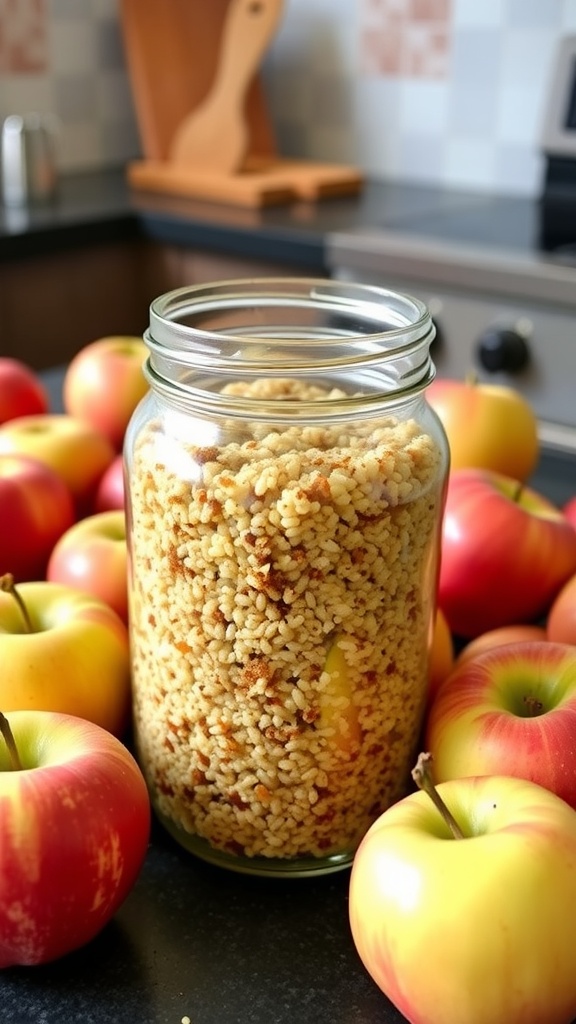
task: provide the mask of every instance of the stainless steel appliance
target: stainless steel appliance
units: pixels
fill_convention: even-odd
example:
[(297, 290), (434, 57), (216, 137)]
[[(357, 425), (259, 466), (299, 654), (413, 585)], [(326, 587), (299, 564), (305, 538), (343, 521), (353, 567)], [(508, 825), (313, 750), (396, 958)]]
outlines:
[(567, 243), (552, 251), (542, 248), (540, 204), (525, 197), (488, 196), (442, 204), (395, 218), (392, 229), (381, 226), (331, 234), (328, 244), (328, 263), (335, 278), (373, 283), (413, 293), (428, 303), (439, 332), (434, 345), (434, 358), (439, 375), (461, 377), (473, 370), (479, 378), (513, 385), (530, 400), (538, 415), (543, 454), (534, 481), (559, 502), (576, 493), (576, 244)]

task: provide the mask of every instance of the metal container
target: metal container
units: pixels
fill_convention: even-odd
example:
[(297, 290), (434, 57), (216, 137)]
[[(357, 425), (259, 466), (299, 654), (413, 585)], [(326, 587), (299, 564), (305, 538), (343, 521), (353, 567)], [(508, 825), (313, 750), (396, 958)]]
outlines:
[(136, 745), (158, 817), (183, 846), (208, 861), (243, 872), (277, 876), (322, 874), (349, 866), (360, 839), (377, 815), (407, 791), (419, 741), (427, 688), (427, 651), (432, 632), (442, 507), (448, 460), (445, 436), (424, 395), (434, 372), (428, 350), (435, 332), (427, 308), (417, 300), (381, 289), (314, 280), (233, 281), (181, 289), (153, 301), (147, 333), (149, 394), (133, 416), (125, 442), (130, 559), (130, 619)]
[(18, 206), (49, 201), (55, 196), (57, 180), (55, 149), (55, 121), (51, 116), (37, 113), (31, 113), (26, 115), (13, 114), (5, 118), (2, 128), (1, 163), (2, 173), (2, 194), (4, 204), (8, 206)]

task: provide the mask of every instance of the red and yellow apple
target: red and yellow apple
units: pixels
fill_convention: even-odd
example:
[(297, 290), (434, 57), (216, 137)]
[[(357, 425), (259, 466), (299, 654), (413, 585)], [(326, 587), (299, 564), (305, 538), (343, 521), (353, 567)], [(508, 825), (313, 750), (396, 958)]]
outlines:
[(36, 965), (53, 961), (89, 943), (113, 917), (133, 887), (142, 868), (148, 846), (151, 814), (147, 789), (141, 771), (126, 747), (106, 730), (79, 718), (42, 711), (20, 711), (1, 717), (0, 762), (0, 968)]
[(52, 549), (60, 537), (68, 530), (75, 520), (75, 509), (71, 493), (62, 478), (48, 466), (26, 455), (0, 455), (0, 575), (9, 571), (18, 582), (43, 578)]
[(147, 392), (148, 386), (143, 373), (143, 366), (149, 350), (140, 336), (111, 336), (101, 338), (86, 345), (73, 357), (65, 372), (63, 384), (63, 406), (68, 414), (84, 420), (109, 439), (116, 451), (120, 450), (128, 423), (135, 408)]
[(2, 577), (0, 583), (0, 707), (6, 713), (16, 710), (45, 710), (72, 714), (93, 722), (121, 737), (128, 725), (131, 705), (131, 677), (128, 632), (126, 625), (109, 606), (99, 599), (71, 587), (43, 580), (23, 583), (16, 588), (17, 599), (11, 589), (10, 580)]
[(436, 791), (465, 837), (457, 838), (426, 792), (412, 793), (385, 811), (365, 834), (353, 862), (349, 892), (349, 913), (352, 936), (362, 962), (377, 985), (410, 1024), (567, 1024), (576, 1017), (576, 976), (573, 951), (576, 941), (576, 812), (553, 793), (529, 781), (509, 777), (489, 776), (454, 780), (438, 785)]
[(547, 616), (545, 629), (547, 638), (551, 641), (576, 645), (576, 572), (564, 585), (553, 601)]
[(535, 469), (539, 455), (539, 444), (537, 418), (531, 406), (517, 390), (501, 384), (483, 383), (471, 378), (464, 380), (437, 377), (427, 389), (427, 400), (439, 416), (448, 437), (452, 469), (473, 468), (492, 470), (525, 482)]
[(49, 397), (46, 389), (40, 378), (32, 368), (18, 359), (7, 357), (0, 357), (0, 424), (22, 416), (42, 414), (49, 412)]
[(576, 647), (544, 640), (512, 643), (486, 651), (463, 662), (443, 683), (429, 709), (425, 731), (425, 745), (433, 759), (435, 779), (440, 782), (460, 777), (482, 775), (511, 775), (533, 781), (556, 793), (576, 809)]
[(465, 638), (472, 638), (500, 626), (537, 621), (545, 613), (562, 586), (576, 570), (576, 533), (560, 510), (539, 493), (508, 477), (485, 470), (469, 469), (451, 471), (447, 492), (442, 532), (438, 601), (453, 634)]
[(75, 587), (99, 598), (112, 608), (126, 623), (128, 618), (127, 599), (127, 553), (125, 513), (121, 510), (113, 510), (89, 516), (75, 523), (62, 535), (54, 547), (47, 566), (46, 577), (49, 581)]
[(47, 414), (40, 416), (26, 416), (8, 422), (0, 426), (0, 454), (27, 454), (50, 466), (67, 484), (74, 498), (77, 519), (92, 512), (99, 480), (114, 458), (115, 453), (112, 444), (104, 435), (84, 421), (65, 414)]

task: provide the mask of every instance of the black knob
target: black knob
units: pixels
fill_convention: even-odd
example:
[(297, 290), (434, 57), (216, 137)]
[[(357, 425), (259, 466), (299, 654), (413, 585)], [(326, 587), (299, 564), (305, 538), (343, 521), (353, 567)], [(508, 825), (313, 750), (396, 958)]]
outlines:
[(503, 371), (514, 373), (521, 371), (528, 363), (530, 359), (530, 352), (525, 335), (513, 329), (494, 327), (487, 330), (480, 338), (477, 345), (477, 357), (483, 368), (492, 373)]

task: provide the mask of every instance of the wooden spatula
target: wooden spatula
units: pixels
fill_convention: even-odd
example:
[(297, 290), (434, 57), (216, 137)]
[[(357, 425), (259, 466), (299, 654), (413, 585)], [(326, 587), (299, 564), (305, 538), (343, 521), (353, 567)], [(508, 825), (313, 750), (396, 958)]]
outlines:
[(185, 118), (176, 131), (170, 147), (170, 159), (179, 164), (223, 174), (233, 174), (241, 169), (249, 147), (249, 134), (244, 111), (246, 92), (277, 25), (282, 11), (282, 0), (231, 0), (225, 20), (215, 77), (211, 88), (204, 101)]

